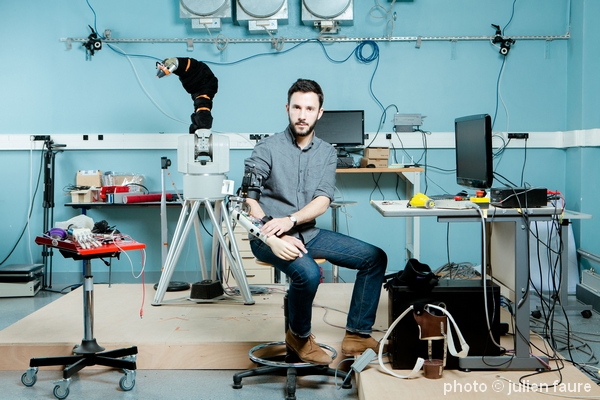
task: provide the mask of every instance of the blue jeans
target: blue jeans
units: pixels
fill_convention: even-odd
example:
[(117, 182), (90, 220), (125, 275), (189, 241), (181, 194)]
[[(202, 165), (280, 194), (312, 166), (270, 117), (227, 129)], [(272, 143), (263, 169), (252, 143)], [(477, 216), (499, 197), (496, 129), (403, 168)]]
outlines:
[(320, 282), (320, 269), (313, 259), (323, 258), (335, 265), (357, 270), (346, 326), (347, 331), (363, 334), (370, 334), (374, 323), (387, 263), (387, 255), (382, 249), (343, 234), (321, 229), (315, 238), (304, 244), (309, 253), (292, 261), (283, 260), (274, 255), (269, 246), (259, 240), (251, 240), (251, 246), (253, 253), (257, 259), (270, 264), (287, 275), (291, 281), (288, 292), (288, 309), (289, 327), (293, 333), (300, 337), (308, 337), (311, 332), (312, 304)]

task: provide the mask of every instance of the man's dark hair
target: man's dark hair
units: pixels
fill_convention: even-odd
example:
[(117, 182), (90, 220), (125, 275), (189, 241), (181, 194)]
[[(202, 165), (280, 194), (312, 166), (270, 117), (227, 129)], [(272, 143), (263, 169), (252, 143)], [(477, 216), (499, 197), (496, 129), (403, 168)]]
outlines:
[(319, 101), (319, 107), (321, 108), (323, 104), (324, 98), (323, 92), (319, 84), (313, 80), (303, 79), (298, 79), (291, 87), (288, 91), (288, 105), (292, 95), (297, 92), (308, 93), (313, 92), (318, 95)]

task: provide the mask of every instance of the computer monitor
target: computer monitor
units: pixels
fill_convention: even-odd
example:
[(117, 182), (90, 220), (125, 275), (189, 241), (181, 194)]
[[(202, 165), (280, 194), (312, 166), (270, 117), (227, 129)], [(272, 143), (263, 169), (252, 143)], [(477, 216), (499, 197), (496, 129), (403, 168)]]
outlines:
[(491, 117), (485, 113), (457, 118), (455, 120), (455, 138), (456, 160), (456, 179), (458, 184), (466, 188), (479, 189), (488, 189), (492, 187), (493, 181), (493, 167), (492, 134)]
[(344, 148), (359, 147), (364, 145), (364, 110), (328, 110), (323, 112), (322, 116), (317, 122), (315, 129), (315, 135), (339, 149)]

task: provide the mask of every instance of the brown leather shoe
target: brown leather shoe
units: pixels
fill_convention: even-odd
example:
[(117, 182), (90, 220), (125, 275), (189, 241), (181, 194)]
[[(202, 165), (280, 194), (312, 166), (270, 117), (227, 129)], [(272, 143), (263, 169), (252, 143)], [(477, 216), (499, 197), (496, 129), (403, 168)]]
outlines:
[[(356, 333), (346, 331), (345, 336), (342, 343), (342, 352), (343, 356), (348, 357), (355, 357), (360, 356), (367, 348), (371, 348), (377, 355), (379, 348), (379, 342), (370, 336), (366, 338)], [(384, 344), (384, 353), (386, 350), (387, 346)]]
[(300, 338), (295, 335), (288, 329), (285, 340), (287, 347), (297, 354), (300, 359), (304, 362), (320, 365), (329, 365), (332, 361), (332, 357), (325, 352), (316, 342), (313, 335), (306, 338)]

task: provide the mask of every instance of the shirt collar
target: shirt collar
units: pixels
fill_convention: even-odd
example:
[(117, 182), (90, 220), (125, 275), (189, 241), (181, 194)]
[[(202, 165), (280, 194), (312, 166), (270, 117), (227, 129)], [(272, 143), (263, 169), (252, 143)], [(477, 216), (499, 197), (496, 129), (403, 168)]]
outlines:
[[(286, 132), (287, 136), (295, 147), (299, 148), (296, 138), (292, 131), (290, 127), (289, 126), (286, 128)], [(313, 136), (311, 142), (301, 151), (306, 151), (313, 147), (315, 140), (315, 136), (313, 131)]]

